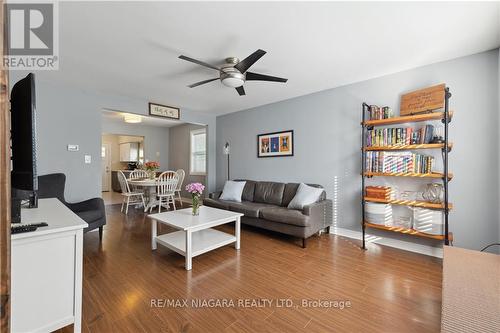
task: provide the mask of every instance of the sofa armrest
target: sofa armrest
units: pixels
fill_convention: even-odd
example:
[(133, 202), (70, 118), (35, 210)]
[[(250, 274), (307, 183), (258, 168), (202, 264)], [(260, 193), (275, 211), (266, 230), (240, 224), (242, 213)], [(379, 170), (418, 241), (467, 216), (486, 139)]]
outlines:
[(222, 191), (217, 191), (215, 192), (209, 193), (209, 198), (212, 199), (218, 199), (222, 193)]
[(81, 202), (75, 203), (67, 203), (68, 208), (74, 212), (79, 212), (93, 210), (98, 210), (103, 212), (104, 214), (105, 210), (104, 202), (102, 198), (93, 198)]
[(305, 206), (302, 211), (304, 215), (310, 216), (310, 220), (312, 224), (319, 226), (321, 228), (325, 228), (333, 224), (332, 217), (333, 209), (332, 200), (326, 199), (319, 202), (309, 205)]

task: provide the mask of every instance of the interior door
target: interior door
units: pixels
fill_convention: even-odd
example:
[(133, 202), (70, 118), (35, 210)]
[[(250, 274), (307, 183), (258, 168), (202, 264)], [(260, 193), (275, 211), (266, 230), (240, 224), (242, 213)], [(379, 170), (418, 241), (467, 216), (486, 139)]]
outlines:
[(111, 147), (109, 143), (102, 143), (101, 153), (102, 163), (101, 167), (102, 177), (102, 192), (106, 192), (110, 191), (111, 183)]

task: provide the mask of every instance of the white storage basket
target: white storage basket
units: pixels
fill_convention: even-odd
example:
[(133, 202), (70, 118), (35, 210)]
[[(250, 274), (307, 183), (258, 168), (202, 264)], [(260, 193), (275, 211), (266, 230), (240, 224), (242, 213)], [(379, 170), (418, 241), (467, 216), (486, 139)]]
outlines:
[(404, 206), (396, 206), (394, 207), (393, 208), (393, 226), (396, 227), (407, 229), (412, 229), (413, 211), (411, 208)]
[(392, 206), (389, 204), (383, 204), (367, 202), (365, 204), (365, 221), (369, 223), (377, 224), (382, 225), (392, 225)]
[(414, 229), (420, 232), (435, 235), (444, 235), (444, 213), (439, 210), (433, 210), (421, 208), (415, 208), (414, 211), (414, 220), (413, 218)]

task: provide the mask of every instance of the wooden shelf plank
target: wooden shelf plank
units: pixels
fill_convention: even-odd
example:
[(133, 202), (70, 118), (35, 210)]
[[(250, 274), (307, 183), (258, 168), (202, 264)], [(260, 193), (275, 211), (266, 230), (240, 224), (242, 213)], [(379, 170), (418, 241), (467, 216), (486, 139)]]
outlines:
[[(421, 237), (426, 238), (438, 240), (444, 240), (444, 235), (434, 235), (421, 232), (418, 231), (413, 229), (408, 229), (400, 227), (389, 226), (374, 224), (366, 222), (365, 221), (365, 226), (371, 228), (388, 231), (404, 234)], [(453, 240), (453, 237), (451, 233), (449, 233), (449, 240)]]
[[(423, 201), (415, 200), (388, 200), (376, 198), (364, 197), (364, 201), (372, 202), (388, 204), (402, 205), (406, 206), (419, 207), (433, 209), (444, 209), (444, 203), (435, 203)], [(450, 210), (454, 207), (452, 203), (448, 203), (448, 207)]]
[[(445, 176), (444, 175), (443, 173), (380, 173), (370, 172), (366, 172), (365, 171), (364, 176), (369, 177), (379, 176), (398, 177), (406, 177), (425, 178), (430, 178), (441, 179)], [(453, 173), (448, 173), (448, 178), (450, 181), (453, 177)]]
[[(386, 119), (374, 120), (368, 120), (361, 124), (363, 125), (368, 126), (379, 126), (395, 124), (400, 124), (405, 123), (426, 121), (433, 120), (439, 120), (444, 118), (444, 112), (434, 112), (432, 113), (428, 113), (408, 116), (396, 117)], [(453, 116), (453, 111), (449, 111), (449, 119), (451, 120)]]
[[(403, 150), (424, 149), (440, 149), (444, 148), (444, 143), (436, 143), (434, 144), (421, 144), (403, 145), (405, 144), (386, 146), (376, 146), (364, 147), (365, 152), (366, 151), (376, 151), (397, 150)], [(448, 143), (449, 151), (453, 148), (453, 143)]]

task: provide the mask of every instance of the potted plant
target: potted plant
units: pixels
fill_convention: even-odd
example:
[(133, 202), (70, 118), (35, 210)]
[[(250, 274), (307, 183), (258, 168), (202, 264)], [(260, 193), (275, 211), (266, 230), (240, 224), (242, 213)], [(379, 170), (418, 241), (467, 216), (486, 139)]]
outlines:
[(150, 180), (151, 179), (155, 179), (156, 177), (156, 172), (160, 167), (160, 166), (159, 162), (154, 161), (151, 161), (144, 163), (144, 167), (147, 172), (148, 172)]
[(195, 216), (199, 215), (200, 199), (201, 196), (205, 188), (204, 184), (198, 183), (190, 183), (185, 188), (187, 192), (191, 193), (192, 197), (192, 215)]

